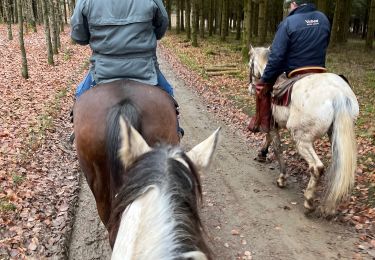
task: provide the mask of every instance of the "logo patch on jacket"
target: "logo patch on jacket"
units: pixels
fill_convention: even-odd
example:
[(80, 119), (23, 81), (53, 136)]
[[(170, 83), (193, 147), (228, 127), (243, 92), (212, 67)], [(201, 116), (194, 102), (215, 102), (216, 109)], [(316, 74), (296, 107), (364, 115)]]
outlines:
[(309, 26), (319, 25), (319, 20), (317, 19), (311, 19), (309, 20), (305, 20), (305, 21), (308, 27)]

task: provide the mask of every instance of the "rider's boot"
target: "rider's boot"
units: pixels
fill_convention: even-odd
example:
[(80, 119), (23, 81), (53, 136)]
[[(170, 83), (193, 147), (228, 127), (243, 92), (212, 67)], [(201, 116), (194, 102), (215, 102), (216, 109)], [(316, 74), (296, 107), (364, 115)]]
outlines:
[(271, 95), (270, 91), (265, 90), (261, 89), (258, 92), (258, 88), (256, 95), (256, 113), (254, 117), (252, 117), (247, 129), (253, 132), (259, 132), (268, 133), (270, 129), (271, 118), (272, 114), (271, 109)]
[(174, 102), (176, 111), (177, 119), (177, 130), (180, 141), (184, 135), (184, 129), (180, 127), (179, 118), (180, 120), (180, 108), (177, 102), (174, 98), (175, 97), (171, 96)]

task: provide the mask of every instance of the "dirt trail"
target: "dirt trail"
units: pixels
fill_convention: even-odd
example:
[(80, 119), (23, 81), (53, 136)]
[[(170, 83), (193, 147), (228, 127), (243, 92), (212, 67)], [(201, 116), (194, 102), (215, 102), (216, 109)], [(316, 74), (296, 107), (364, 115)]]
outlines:
[[(271, 170), (269, 166), (258, 163), (253, 160), (256, 152), (251, 150), (240, 135), (225, 126), (211, 114), (207, 112), (206, 107), (198, 96), (189, 89), (184, 86), (184, 82), (177, 78), (171, 69), (161, 59), (160, 63), (166, 77), (175, 88), (175, 94), (180, 104), (182, 117), (181, 124), (186, 134), (183, 140), (183, 145), (188, 149), (204, 139), (218, 127), (222, 125), (221, 141), (211, 169), (203, 176), (204, 206), (202, 210), (202, 216), (210, 241), (211, 250), (216, 254), (215, 259), (235, 259), (250, 253), (253, 259), (352, 259), (354, 254), (353, 250), (357, 235), (348, 230), (349, 228), (323, 220), (306, 218), (303, 213), (303, 203), (302, 190), (293, 182), (289, 182), (287, 189), (278, 189), (275, 184), (278, 174), (277, 170)], [(70, 250), (70, 259), (109, 259), (110, 251), (104, 230), (97, 216), (94, 199), (84, 180), (82, 186)], [(234, 236), (232, 230), (240, 231)]]

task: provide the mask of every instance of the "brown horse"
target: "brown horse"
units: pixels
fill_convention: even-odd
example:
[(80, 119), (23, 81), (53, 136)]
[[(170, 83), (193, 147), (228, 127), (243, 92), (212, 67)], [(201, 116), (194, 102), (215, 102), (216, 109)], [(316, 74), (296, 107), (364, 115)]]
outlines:
[(89, 90), (77, 100), (74, 110), (74, 129), (79, 162), (95, 198), (99, 215), (108, 231), (114, 259), (174, 259), (178, 258), (201, 259), (210, 259), (210, 253), (204, 241), (198, 211), (198, 204), (201, 193), (198, 171), (208, 166), (217, 142), (218, 131), (205, 141), (186, 154), (178, 147), (177, 121), (174, 103), (167, 93), (156, 87), (125, 80), (98, 85)]

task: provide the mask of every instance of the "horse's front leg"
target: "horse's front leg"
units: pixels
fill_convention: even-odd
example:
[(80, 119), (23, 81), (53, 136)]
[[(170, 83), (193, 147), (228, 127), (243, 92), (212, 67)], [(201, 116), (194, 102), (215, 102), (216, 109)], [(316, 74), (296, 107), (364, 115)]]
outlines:
[(277, 183), (278, 187), (282, 188), (286, 186), (287, 175), (286, 174), (286, 167), (285, 162), (282, 156), (282, 151), (279, 130), (277, 127), (271, 129), (270, 133), (268, 133), (270, 141), (271, 140), (273, 140), (273, 147), (276, 158), (277, 159), (279, 163), (280, 171), (281, 172), (277, 181)]

